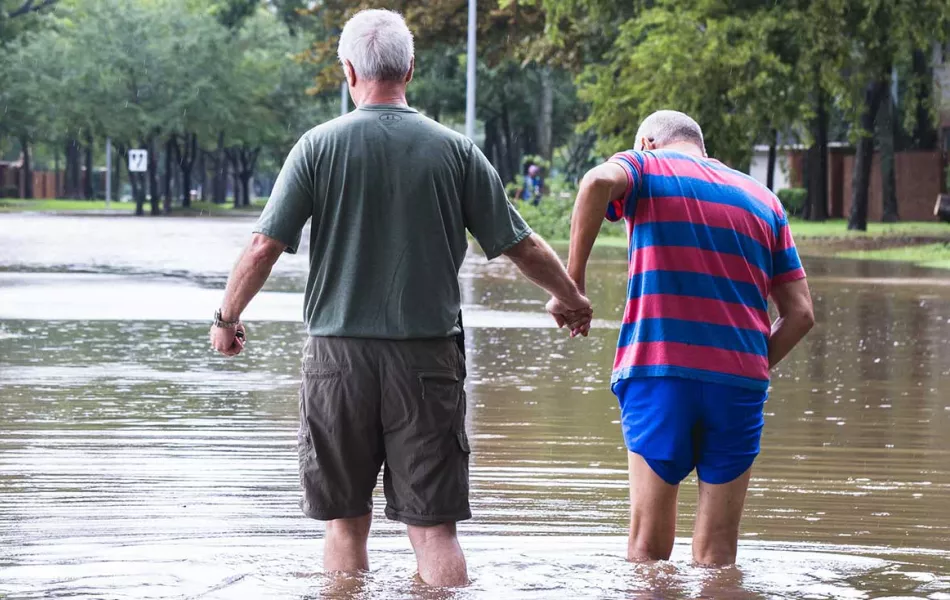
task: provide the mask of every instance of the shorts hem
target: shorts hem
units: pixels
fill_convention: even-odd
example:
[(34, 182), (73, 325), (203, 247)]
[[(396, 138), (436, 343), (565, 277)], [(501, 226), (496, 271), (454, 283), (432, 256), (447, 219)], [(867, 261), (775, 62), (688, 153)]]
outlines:
[(471, 519), (472, 515), (470, 510), (466, 510), (452, 515), (422, 515), (410, 514), (386, 507), (385, 514), (388, 519), (406, 524), (412, 526), (419, 526), (424, 527), (431, 526), (435, 526), (446, 523), (453, 523)]
[(329, 521), (341, 519), (355, 518), (365, 516), (372, 513), (372, 508), (363, 507), (356, 509), (320, 509), (306, 508), (301, 505), (301, 509), (304, 515), (312, 519), (320, 521)]
[[(738, 471), (735, 475), (728, 474), (732, 476), (720, 477), (712, 476), (711, 478), (707, 472), (704, 477), (704, 475), (700, 473), (700, 470), (707, 471), (707, 469), (697, 466), (696, 470), (699, 481), (712, 485), (721, 485), (730, 483), (736, 480), (752, 467), (759, 453), (749, 456), (748, 463), (744, 468)], [(714, 474), (717, 475), (721, 475), (721, 471)]]

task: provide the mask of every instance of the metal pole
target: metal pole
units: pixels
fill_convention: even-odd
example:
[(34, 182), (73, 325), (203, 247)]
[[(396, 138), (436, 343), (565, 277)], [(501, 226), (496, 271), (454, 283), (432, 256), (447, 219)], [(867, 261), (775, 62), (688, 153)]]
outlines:
[(105, 192), (106, 208), (109, 209), (111, 204), (112, 186), (111, 176), (112, 166), (112, 151), (111, 138), (107, 138), (106, 143), (106, 163), (105, 186)]
[(477, 21), (476, 0), (468, 0), (468, 27), (467, 72), (466, 115), (465, 131), (467, 136), (474, 141), (475, 133), (475, 104), (476, 82), (476, 29)]
[(341, 105), (341, 116), (345, 115), (349, 112), (348, 101), (348, 85), (345, 79), (341, 86), (341, 95), (340, 99)]

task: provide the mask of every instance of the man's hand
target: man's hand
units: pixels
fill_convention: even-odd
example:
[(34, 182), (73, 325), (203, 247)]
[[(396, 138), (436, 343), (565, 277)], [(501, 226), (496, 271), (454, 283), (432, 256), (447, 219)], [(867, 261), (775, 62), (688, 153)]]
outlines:
[(566, 302), (553, 296), (546, 306), (546, 310), (552, 315), (559, 328), (566, 325), (571, 329), (571, 338), (580, 335), (587, 336), (590, 330), (593, 312), (590, 301), (578, 293), (577, 297)]
[(246, 336), (246, 331), (244, 325), (240, 323), (234, 327), (224, 327), (212, 326), (210, 332), (210, 339), (212, 347), (218, 352), (227, 356), (236, 356), (244, 349)]

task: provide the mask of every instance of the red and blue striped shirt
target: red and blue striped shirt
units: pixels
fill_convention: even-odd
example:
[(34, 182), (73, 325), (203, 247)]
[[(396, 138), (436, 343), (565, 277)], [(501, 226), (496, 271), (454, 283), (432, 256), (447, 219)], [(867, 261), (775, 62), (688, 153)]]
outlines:
[(764, 390), (769, 385), (768, 342), (771, 326), (767, 302), (772, 286), (805, 277), (783, 207), (775, 195), (757, 181), (712, 159), (699, 158), (673, 151), (624, 151), (610, 158), (627, 172), (628, 184), (625, 194), (608, 206), (607, 220), (627, 220), (629, 272), (627, 300), (611, 382), (633, 377), (673, 376)]

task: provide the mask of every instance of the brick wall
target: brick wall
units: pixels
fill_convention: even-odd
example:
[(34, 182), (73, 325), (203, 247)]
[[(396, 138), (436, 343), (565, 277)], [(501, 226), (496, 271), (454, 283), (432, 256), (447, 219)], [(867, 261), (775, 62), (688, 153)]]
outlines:
[[(943, 188), (943, 177), (944, 159), (942, 153), (927, 151), (906, 151), (895, 154), (895, 175), (897, 188), (898, 210), (901, 219), (907, 221), (934, 220), (933, 209), (936, 198)], [(876, 152), (872, 163), (871, 180), (869, 190), (868, 221), (881, 221), (882, 209), (882, 194), (879, 156)], [(847, 217), (851, 208), (854, 155), (843, 156), (843, 171), (842, 202), (843, 216)], [(829, 199), (833, 205), (835, 199)]]
[[(941, 152), (931, 151), (906, 151), (895, 154), (895, 163), (898, 205), (898, 211), (902, 220), (933, 220), (933, 208), (937, 195), (945, 190), (944, 170), (945, 158)], [(847, 218), (850, 211), (854, 159), (853, 148), (833, 147), (829, 149), (828, 168), (829, 185), (828, 202), (828, 215), (832, 218)], [(873, 222), (880, 221), (882, 213), (882, 192), (879, 157), (876, 152), (873, 160), (869, 191), (868, 219)], [(802, 174), (804, 151), (792, 150), (788, 158), (792, 180), (796, 186), (803, 187)]]

